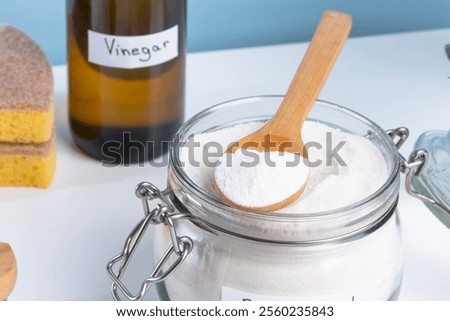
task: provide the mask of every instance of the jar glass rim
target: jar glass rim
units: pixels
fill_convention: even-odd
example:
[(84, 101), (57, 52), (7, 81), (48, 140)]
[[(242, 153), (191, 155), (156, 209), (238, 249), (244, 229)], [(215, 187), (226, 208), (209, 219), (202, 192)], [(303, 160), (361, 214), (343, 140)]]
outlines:
[[(273, 219), (278, 221), (283, 219), (290, 220), (297, 218), (304, 220), (312, 220), (332, 218), (343, 215), (348, 212), (364, 206), (384, 193), (396, 180), (399, 174), (400, 168), (400, 157), (393, 141), (381, 127), (374, 122), (362, 115), (348, 108), (323, 100), (317, 99), (316, 103), (328, 108), (345, 113), (369, 127), (386, 143), (390, 146), (389, 154), (392, 158), (392, 167), (385, 182), (377, 191), (358, 201), (345, 206), (326, 211), (301, 213), (264, 213), (264, 219), (267, 220)], [(182, 163), (180, 159), (180, 144), (191, 128), (205, 117), (228, 106), (259, 99), (283, 99), (284, 95), (258, 95), (233, 99), (212, 106), (198, 113), (185, 122), (174, 137), (172, 148), (170, 148), (170, 163), (172, 168), (175, 173), (196, 196), (212, 205), (225, 207), (230, 211), (240, 215), (260, 217), (262, 213), (244, 211), (230, 207), (197, 185), (187, 174), (183, 169)]]

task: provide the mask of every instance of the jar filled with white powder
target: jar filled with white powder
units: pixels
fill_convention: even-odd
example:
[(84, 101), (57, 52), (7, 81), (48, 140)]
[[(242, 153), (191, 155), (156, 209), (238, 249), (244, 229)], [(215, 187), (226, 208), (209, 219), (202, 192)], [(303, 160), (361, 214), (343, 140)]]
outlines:
[[(322, 161), (320, 166), (312, 167), (307, 189), (297, 202), (275, 213), (254, 213), (239, 211), (224, 204), (214, 195), (213, 184), (214, 161), (220, 157), (219, 145), (225, 146), (252, 132), (273, 115), (281, 101), (282, 97), (256, 97), (228, 102), (203, 112), (186, 123), (175, 138), (169, 169), (169, 182), (178, 211), (192, 213), (193, 220), (176, 221), (178, 234), (190, 236), (194, 244), (192, 251), (176, 272), (158, 285), (161, 298), (173, 300), (305, 300), (311, 299), (362, 300), (381, 300), (394, 299), (398, 293), (402, 276), (402, 258), (400, 230), (396, 210), (399, 188), (399, 157), (393, 142), (383, 130), (367, 119), (347, 109), (319, 101), (314, 107), (303, 130), (304, 141), (318, 143), (323, 147), (309, 148), (310, 162)], [(157, 228), (154, 252), (155, 258), (161, 258), (171, 241), (167, 228)], [(327, 164), (327, 154), (341, 142), (345, 143), (338, 153), (345, 163), (340, 165), (335, 157)]]
[[(313, 108), (303, 128), (302, 136), (305, 143), (312, 142), (307, 154), (312, 164), (306, 189), (297, 201), (275, 213), (254, 213), (231, 208), (220, 200), (214, 190), (214, 168), (229, 145), (257, 129), (275, 113), (282, 100), (283, 96), (258, 96), (231, 101), (210, 108), (189, 119), (176, 135), (171, 149), (168, 173), (168, 188), (162, 192), (150, 183), (140, 183), (136, 192), (143, 202), (146, 215), (130, 235), (121, 254), (112, 259), (108, 265), (108, 270), (113, 280), (113, 296), (118, 299), (118, 289), (129, 299), (141, 299), (150, 286), (155, 283), (161, 300), (393, 300), (398, 296), (402, 278), (402, 249), (397, 207), (401, 171), (408, 173), (408, 163), (401, 157), (393, 140), (396, 132), (386, 132), (370, 120), (348, 109), (319, 100)], [(134, 296), (125, 288), (120, 279), (142, 235), (150, 224), (155, 225), (154, 248), (155, 270), (144, 282), (138, 295)], [(113, 273), (112, 266), (121, 260), (122, 264), (117, 274)], [(152, 210), (148, 201), (156, 198), (160, 204)], [(242, 192), (251, 195), (250, 184), (242, 186)]]

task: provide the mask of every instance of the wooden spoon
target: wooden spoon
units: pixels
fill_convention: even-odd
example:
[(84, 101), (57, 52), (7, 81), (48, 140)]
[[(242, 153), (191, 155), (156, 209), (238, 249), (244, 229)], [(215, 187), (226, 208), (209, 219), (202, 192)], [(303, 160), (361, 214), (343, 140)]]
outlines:
[[(348, 14), (334, 11), (326, 11), (323, 15), (302, 61), (279, 108), (271, 120), (255, 132), (241, 139), (226, 151), (233, 153), (239, 148), (252, 149), (262, 152), (267, 151), (285, 151), (308, 157), (301, 135), (302, 127), (324, 84), (350, 32), (352, 20)], [(295, 201), (304, 191), (306, 183), (299, 190), (288, 198), (276, 204), (255, 208), (244, 207), (228, 199), (223, 193), (219, 193), (221, 199), (231, 206), (242, 209), (263, 212), (273, 211), (284, 207)]]
[(0, 301), (5, 301), (13, 290), (16, 280), (17, 275), (17, 271), (16, 260), (13, 252), (9, 244), (4, 243), (0, 243)]

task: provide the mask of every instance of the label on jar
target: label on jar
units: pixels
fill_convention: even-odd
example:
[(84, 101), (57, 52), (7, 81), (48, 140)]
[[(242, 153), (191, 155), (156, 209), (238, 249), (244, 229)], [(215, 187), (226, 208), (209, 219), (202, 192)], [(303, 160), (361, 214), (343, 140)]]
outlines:
[(161, 32), (148, 35), (136, 36), (120, 36), (104, 34), (89, 30), (88, 33), (88, 59), (90, 63), (108, 67), (127, 69), (132, 69), (150, 67), (164, 63), (178, 57), (178, 24), (176, 26)]
[(380, 300), (377, 296), (379, 293), (377, 284), (371, 284), (366, 287), (353, 290), (349, 290), (326, 294), (298, 296), (281, 296), (263, 295), (251, 293), (227, 287), (222, 287), (222, 301), (321, 301), (342, 300), (346, 301), (363, 300)]

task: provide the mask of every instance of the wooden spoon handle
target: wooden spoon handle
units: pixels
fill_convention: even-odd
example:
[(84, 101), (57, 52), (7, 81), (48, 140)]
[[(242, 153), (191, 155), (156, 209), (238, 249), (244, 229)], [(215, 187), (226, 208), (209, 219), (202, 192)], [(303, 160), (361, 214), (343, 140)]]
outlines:
[(16, 260), (13, 252), (9, 244), (4, 243), (0, 243), (0, 301), (6, 300), (9, 295), (12, 291), (14, 287), (16, 280), (17, 273)]
[(281, 105), (272, 119), (263, 127), (262, 131), (288, 138), (296, 142), (301, 134), (301, 129), (305, 120), (316, 100), (351, 30), (352, 20), (351, 16), (344, 13), (333, 11), (326, 11), (323, 15), (309, 46)]

